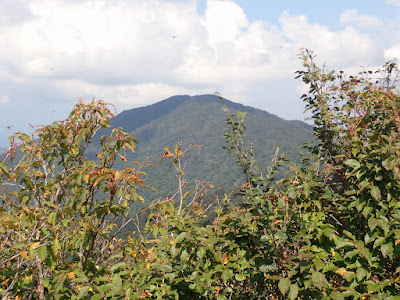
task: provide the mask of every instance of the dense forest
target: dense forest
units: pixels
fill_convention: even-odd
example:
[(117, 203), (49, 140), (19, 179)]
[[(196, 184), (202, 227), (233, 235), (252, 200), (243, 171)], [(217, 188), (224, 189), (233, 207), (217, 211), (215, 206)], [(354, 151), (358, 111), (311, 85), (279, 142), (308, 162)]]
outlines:
[[(217, 122), (225, 122), (222, 146), (241, 172), (241, 179), (222, 183), (223, 187), (231, 183), (237, 202), (230, 193), (218, 195), (211, 191), (220, 183), (190, 176), (189, 164), (215, 159), (201, 148), (196, 159), (191, 157), (199, 148), (195, 137), (182, 144), (180, 138), (188, 126), (181, 117), (191, 114), (193, 108), (208, 102), (181, 96), (167, 112), (160, 106), (160, 115), (145, 119), (146, 107), (142, 111), (143, 119), (136, 118), (131, 128), (111, 125), (117, 121), (109, 105), (103, 101), (76, 104), (68, 119), (39, 128), (33, 136), (18, 132), (11, 138), (11, 146), (0, 159), (0, 294), (3, 299), (398, 299), (400, 291), (400, 96), (397, 90), (399, 71), (396, 62), (389, 62), (379, 70), (350, 75), (321, 68), (314, 63), (314, 53), (302, 49), (303, 69), (296, 74), (310, 89), (302, 98), (312, 119), (314, 139), (304, 145), (301, 159), (288, 157), (281, 151), (263, 153), (260, 149), (268, 143), (286, 150), (286, 141), (277, 138), (271, 142), (263, 135), (246, 135), (249, 130), (263, 131), (256, 119), (225, 100), (211, 101), (210, 111), (223, 111)], [(154, 170), (166, 164), (170, 179), (160, 184), (175, 188), (163, 190), (147, 204), (145, 224), (141, 228), (131, 211), (136, 202), (148, 201), (142, 192), (152, 189), (152, 177), (147, 175), (149, 163)], [(175, 135), (175, 145), (165, 144), (161, 153), (153, 153), (149, 141), (154, 138), (163, 144), (164, 129)], [(201, 108), (186, 121), (201, 129)], [(296, 127), (307, 136), (308, 126), (297, 122)], [(120, 121), (127, 124), (129, 119), (127, 112), (120, 115)], [(144, 157), (157, 157), (156, 165)], [(224, 170), (225, 164), (210, 168)], [(122, 236), (124, 228), (133, 228)], [(271, 138), (278, 137), (278, 129)]]
[[(112, 118), (108, 129), (97, 133), (86, 152), (88, 156), (94, 158), (100, 150), (99, 140), (101, 135), (110, 134), (113, 128), (122, 128), (137, 139), (135, 153), (125, 155), (128, 161), (148, 162), (142, 169), (146, 174), (146, 180), (152, 188), (145, 188), (139, 189), (145, 203), (136, 202), (132, 207), (132, 213), (137, 213), (140, 209), (149, 205), (152, 200), (174, 194), (177, 190), (176, 174), (172, 170), (169, 162), (160, 163), (160, 159), (166, 148), (173, 149), (176, 143), (180, 143), (182, 147), (192, 148), (185, 153), (184, 167), (185, 177), (189, 190), (194, 189), (196, 180), (212, 183), (213, 187), (209, 192), (209, 197), (230, 192), (235, 186), (243, 183), (244, 177), (239, 166), (224, 148), (226, 144), (224, 134), (226, 129), (225, 116), (222, 108), (224, 104), (233, 114), (239, 111), (246, 112), (246, 137), (248, 144), (252, 143), (257, 160), (260, 164), (267, 165), (279, 146), (279, 152), (286, 154), (293, 161), (300, 162), (300, 152), (299, 147), (306, 142), (312, 142), (312, 126), (300, 121), (287, 121), (264, 111), (232, 102), (226, 99), (221, 100), (218, 95), (203, 95), (199, 96), (175, 96), (148, 106), (125, 111)], [(124, 167), (122, 161), (117, 161), (114, 166), (120, 170)], [(278, 176), (282, 176), (287, 169), (283, 168)]]

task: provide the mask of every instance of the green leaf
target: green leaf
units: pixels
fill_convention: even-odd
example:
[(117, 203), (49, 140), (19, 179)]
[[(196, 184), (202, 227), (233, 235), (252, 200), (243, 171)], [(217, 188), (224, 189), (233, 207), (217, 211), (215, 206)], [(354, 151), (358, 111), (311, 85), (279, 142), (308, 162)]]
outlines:
[(391, 256), (394, 250), (394, 249), (391, 243), (387, 243), (387, 244), (382, 245), (380, 249), (381, 249), (381, 252), (383, 256), (384, 257), (389, 256), (387, 255)]
[(311, 193), (310, 184), (306, 183), (308, 184), (305, 184), (304, 189), (303, 191), (306, 199), (309, 199)]
[(284, 295), (288, 292), (291, 285), (291, 283), (289, 279), (287, 278), (282, 278), (279, 282), (278, 286), (280, 291)]
[(55, 225), (57, 215), (55, 215), (57, 214), (53, 211), (49, 213), (47, 220), (49, 223), (50, 224)]
[(224, 282), (225, 283), (233, 277), (233, 271), (229, 269), (224, 269), (222, 272), (222, 278)]
[(30, 246), (29, 248), (28, 246), (28, 251), (29, 259), (32, 260), (34, 259), (35, 255), (35, 250), (34, 248)]
[(176, 237), (175, 242), (176, 244), (180, 243), (187, 237), (188, 233), (187, 232), (183, 232), (181, 233)]
[(346, 272), (343, 276), (345, 280), (346, 279), (348, 282), (352, 281), (355, 276), (355, 273), (351, 271)]
[(113, 280), (113, 286), (114, 288), (118, 288), (122, 287), (122, 281), (120, 276), (118, 275), (120, 274), (115, 274)]
[(0, 168), (4, 175), (6, 175), (7, 178), (9, 178), (9, 172), (8, 168), (6, 164), (2, 162), (0, 162)]
[(376, 218), (370, 217), (368, 220), (368, 226), (371, 232), (372, 231), (376, 228), (376, 227), (378, 224), (378, 220)]
[(204, 256), (206, 251), (204, 247), (200, 247), (198, 251), (197, 250), (197, 255), (199, 259), (202, 259)]
[(390, 157), (388, 158), (382, 162), (382, 166), (387, 170), (389, 171), (389, 170), (393, 168), (393, 161), (394, 161), (392, 157)]
[(357, 249), (353, 249), (355, 250), (347, 251), (345, 252), (344, 259), (348, 258), (352, 258), (357, 255), (359, 254), (359, 250)]
[(367, 287), (368, 293), (370, 293), (371, 294), (376, 292), (379, 291), (380, 287), (380, 283), (379, 282), (377, 283), (370, 281), (367, 283)]
[(292, 284), (290, 287), (290, 292), (289, 290), (288, 298), (291, 300), (297, 299), (297, 297), (299, 292), (299, 288), (297, 284), (296, 282), (296, 284)]
[(42, 282), (44, 287), (48, 288), (50, 284), (50, 282), (48, 278), (42, 278)]
[(47, 256), (48, 252), (47, 247), (46, 245), (43, 245), (39, 247), (38, 246), (37, 251), (38, 257), (42, 260), (44, 260)]
[(369, 206), (365, 206), (362, 212), (362, 214), (366, 219), (369, 215), (373, 210), (373, 208)]
[(186, 251), (188, 250), (184, 249), (181, 254), (180, 257), (181, 261), (186, 262), (190, 256), (190, 254)]
[(188, 195), (189, 196), (192, 192), (193, 194), (193, 191), (189, 191), (185, 193), (183, 197), (183, 199), (186, 199)]
[(26, 245), (26, 243), (22, 242), (19, 242), (15, 243), (12, 247), (15, 249), (20, 249), (25, 247)]
[(85, 297), (88, 292), (90, 287), (88, 286), (84, 286), (80, 291), (78, 295), (77, 299), (81, 299)]
[(61, 249), (61, 246), (57, 237), (53, 242), (51, 248), (54, 255), (57, 256), (59, 249)]
[(344, 300), (345, 298), (342, 294), (342, 293), (338, 291), (334, 291), (330, 294), (330, 298), (334, 300)]
[(349, 159), (345, 161), (344, 160), (344, 164), (353, 168), (359, 168), (361, 166), (358, 160), (354, 159)]
[(102, 295), (104, 295), (104, 294), (112, 289), (113, 285), (109, 283), (103, 285), (101, 285), (97, 287), (97, 288)]
[(360, 282), (363, 278), (367, 276), (367, 272), (364, 268), (360, 267), (358, 269), (357, 267), (356, 274), (357, 281), (359, 281)]
[(371, 195), (375, 200), (379, 201), (381, 198), (381, 193), (379, 187), (375, 186), (372, 186), (370, 191)]
[[(46, 201), (43, 203), (50, 207), (55, 208), (57, 208), (57, 204), (56, 206), (53, 202), (49, 201)], [(53, 211), (52, 213), (54, 213)]]
[(246, 276), (242, 274), (235, 274), (235, 279), (239, 281), (242, 281), (246, 279)]
[(126, 263), (124, 262), (119, 262), (115, 264), (110, 268), (110, 272), (111, 270), (112, 272), (120, 268), (122, 268), (126, 266)]
[(351, 246), (354, 247), (354, 243), (348, 240), (340, 240), (337, 245), (336, 247), (337, 249), (342, 248), (347, 246)]
[(384, 239), (386, 238), (382, 236), (378, 238), (377, 238), (374, 243), (373, 246), (374, 249), (378, 247), (384, 243), (386, 239)]
[(314, 285), (320, 289), (322, 289), (324, 287), (326, 280), (325, 276), (322, 273), (318, 272), (313, 272), (312, 277), (312, 281)]
[(49, 254), (46, 259), (46, 265), (52, 270), (54, 270), (57, 264), (56, 263), (56, 259), (54, 255), (50, 253)]
[(371, 254), (368, 248), (367, 247), (363, 247), (359, 250), (360, 252), (360, 254), (364, 256), (368, 261), (370, 263), (372, 262), (371, 258)]

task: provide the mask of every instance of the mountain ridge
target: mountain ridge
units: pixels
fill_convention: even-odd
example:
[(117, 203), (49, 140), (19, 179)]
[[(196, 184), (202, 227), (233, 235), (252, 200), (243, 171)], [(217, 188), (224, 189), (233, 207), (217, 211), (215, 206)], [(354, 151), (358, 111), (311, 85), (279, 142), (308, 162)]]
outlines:
[(132, 134), (138, 140), (136, 154), (127, 159), (131, 160), (140, 161), (146, 160), (153, 164), (153, 168), (144, 169), (148, 175), (148, 181), (163, 195), (172, 193), (176, 188), (175, 175), (173, 169), (169, 169), (169, 163), (158, 164), (159, 160), (166, 148), (172, 149), (178, 143), (182, 142), (184, 146), (201, 145), (196, 151), (190, 151), (185, 155), (184, 162), (186, 167), (185, 175), (190, 183), (196, 180), (203, 180), (214, 184), (217, 189), (230, 186), (235, 183), (240, 183), (242, 175), (238, 166), (223, 147), (227, 145), (224, 136), (226, 129), (226, 117), (222, 109), (224, 103), (233, 114), (239, 111), (247, 112), (245, 119), (247, 146), (251, 143), (255, 146), (255, 158), (264, 166), (268, 164), (275, 152), (276, 146), (280, 148), (282, 152), (290, 152), (292, 160), (299, 161), (298, 149), (303, 143), (312, 141), (312, 127), (304, 122), (295, 120), (288, 121), (266, 111), (237, 103), (226, 99), (222, 102), (218, 95), (177, 95), (147, 106), (125, 110), (110, 120), (112, 127), (121, 127)]
[[(274, 114), (268, 112), (268, 111), (239, 103), (235, 102), (219, 96), (212, 94), (206, 94), (202, 95), (175, 95), (151, 104), (145, 106), (134, 108), (124, 110), (115, 116), (111, 121), (111, 126), (113, 127), (122, 120), (126, 120), (131, 113), (138, 113), (137, 115), (138, 119), (131, 123), (129, 127), (123, 128), (128, 131), (133, 130), (150, 122), (151, 121), (156, 119), (171, 111), (183, 103), (191, 99), (200, 99), (203, 101), (210, 101), (210, 98), (213, 98), (212, 102), (217, 100), (222, 103), (226, 103), (228, 106), (237, 110), (242, 110), (246, 111), (253, 110), (259, 110), (264, 112), (269, 115), (274, 116), (283, 120), (290, 122), (300, 122), (306, 126), (310, 126), (310, 125), (300, 120), (287, 120)], [(156, 115), (149, 116), (148, 112), (156, 110), (159, 111), (163, 109), (165, 109), (164, 113), (159, 113)], [(146, 120), (143, 116), (147, 116)]]

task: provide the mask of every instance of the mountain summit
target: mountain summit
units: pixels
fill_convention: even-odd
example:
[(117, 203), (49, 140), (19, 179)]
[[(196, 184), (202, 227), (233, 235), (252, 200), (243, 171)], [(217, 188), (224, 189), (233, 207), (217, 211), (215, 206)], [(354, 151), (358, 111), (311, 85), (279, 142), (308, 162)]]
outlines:
[[(146, 170), (153, 186), (161, 192), (166, 193), (174, 191), (176, 187), (174, 172), (166, 161), (159, 165), (159, 161), (166, 148), (173, 149), (176, 144), (181, 142), (185, 145), (199, 145), (199, 151), (193, 149), (187, 153), (184, 160), (185, 166), (185, 176), (191, 181), (197, 179), (211, 182), (217, 189), (232, 185), (232, 183), (240, 181), (240, 171), (234, 160), (224, 148), (226, 144), (224, 136), (226, 125), (225, 115), (222, 109), (223, 104), (219, 96), (213, 95), (203, 95), (195, 96), (181, 95), (172, 97), (148, 106), (123, 111), (111, 120), (112, 127), (121, 127), (130, 132), (138, 139), (136, 157), (128, 158), (137, 161), (148, 159), (155, 166)], [(228, 100), (224, 100), (225, 105), (234, 113), (238, 111), (247, 112), (245, 119), (246, 123), (246, 141), (253, 143), (255, 150), (255, 159), (262, 165), (269, 163), (277, 147), (281, 148), (279, 153), (290, 153), (290, 159), (299, 160), (299, 146), (312, 140), (312, 127), (301, 121), (288, 121), (262, 110), (239, 104)]]

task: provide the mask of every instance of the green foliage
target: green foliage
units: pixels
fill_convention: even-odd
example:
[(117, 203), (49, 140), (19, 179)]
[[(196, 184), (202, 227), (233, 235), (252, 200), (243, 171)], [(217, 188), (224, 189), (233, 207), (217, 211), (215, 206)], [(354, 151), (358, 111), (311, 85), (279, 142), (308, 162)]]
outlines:
[[(176, 96), (146, 107), (138, 108), (123, 112), (111, 120), (111, 126), (121, 127), (130, 132), (138, 141), (135, 156), (127, 156), (128, 160), (146, 161), (158, 167), (145, 168), (151, 186), (158, 190), (159, 195), (147, 190), (141, 193), (146, 201), (144, 206), (150, 204), (151, 200), (167, 194), (174, 194), (176, 184), (171, 184), (175, 178), (175, 174), (170, 169), (169, 164), (159, 164), (160, 153), (167, 147), (172, 150), (179, 141), (184, 145), (199, 145), (195, 150), (185, 154), (186, 176), (190, 188), (193, 189), (195, 180), (210, 181), (217, 189), (221, 188), (230, 189), (237, 183), (241, 184), (245, 178), (240, 168), (224, 149), (225, 143), (223, 136), (225, 132), (225, 116), (221, 108), (221, 99), (216, 95), (203, 95), (201, 96)], [(312, 127), (301, 122), (288, 121), (263, 111), (224, 100), (227, 107), (234, 115), (238, 111), (246, 111), (246, 140), (252, 141), (257, 159), (260, 163), (267, 164), (274, 153), (276, 145), (286, 153), (290, 153), (290, 159), (300, 162), (299, 148), (303, 143), (312, 141)], [(152, 122), (143, 122), (143, 115)], [(135, 207), (134, 211), (140, 211), (140, 207)], [(100, 150), (93, 149), (94, 154)]]
[[(244, 145), (243, 135), (244, 129), (243, 114), (233, 114), (226, 109), (228, 128), (226, 135), (228, 148), (248, 178), (240, 191), (243, 201), (242, 206), (217, 207), (217, 215), (210, 225), (204, 226), (199, 214), (192, 214), (189, 210), (178, 213), (174, 205), (156, 210), (157, 220), (149, 219), (149, 225), (155, 238), (153, 248), (163, 253), (163, 264), (168, 260), (174, 275), (167, 275), (178, 279), (169, 285), (175, 295), (197, 298), (220, 299), (298, 299), (397, 299), (399, 292), (400, 219), (398, 202), (399, 174), (399, 135), (398, 94), (391, 79), (396, 77), (394, 65), (388, 63), (381, 72), (373, 74), (367, 72), (347, 78), (341, 73), (325, 73), (314, 64), (312, 52), (303, 51), (302, 56), (306, 70), (297, 72), (310, 87), (310, 92), (303, 97), (314, 120), (317, 143), (307, 147), (310, 151), (301, 166), (291, 165), (291, 173), (281, 180), (275, 182), (274, 177), (277, 167), (285, 163), (285, 159), (276, 155), (270, 167), (263, 172), (255, 166), (252, 148)], [(159, 211), (167, 214), (160, 218)], [(159, 279), (163, 274), (156, 272)]]
[[(114, 116), (105, 103), (101, 101), (85, 104), (81, 101), (75, 107), (67, 120), (55, 123), (39, 129), (31, 136), (17, 132), (11, 139), (12, 146), (0, 163), (1, 202), (0, 211), (0, 293), (5, 300), (12, 296), (21, 299), (37, 298), (42, 299), (50, 295), (56, 299), (79, 299), (95, 293), (103, 293), (100, 282), (115, 283), (117, 274), (115, 267), (124, 260), (121, 251), (122, 243), (113, 238), (115, 234), (115, 219), (126, 214), (129, 210), (129, 203), (136, 199), (132, 192), (143, 182), (141, 170), (128, 167), (120, 171), (113, 169), (113, 165), (117, 159), (126, 160), (124, 156), (126, 151), (134, 151), (136, 142), (128, 133), (120, 129), (114, 129), (109, 137), (104, 136), (101, 141), (102, 151), (98, 153), (98, 161), (88, 160), (85, 156), (86, 147), (99, 129), (108, 127), (110, 118)], [(120, 294), (121, 286), (114, 284), (110, 290), (115, 294)], [(18, 160), (14, 159), (19, 148)]]
[[(28, 299), (235, 299), (397, 299), (400, 292), (400, 206), (399, 202), (400, 148), (400, 97), (396, 89), (398, 72), (396, 64), (391, 62), (375, 73), (368, 71), (347, 78), (343, 73), (327, 72), (316, 66), (312, 52), (304, 50), (301, 55), (305, 69), (297, 73), (309, 87), (309, 93), (302, 97), (312, 115), (317, 142), (309, 146), (301, 165), (290, 164), (290, 171), (283, 179), (275, 180), (278, 169), (288, 163), (285, 157), (275, 153), (269, 166), (265, 168), (257, 167), (252, 144), (245, 143), (245, 113), (233, 113), (226, 107), (226, 148), (235, 159), (247, 179), (238, 189), (241, 205), (232, 204), (230, 194), (207, 203), (205, 194), (214, 186), (197, 180), (192, 191), (186, 177), (185, 160), (193, 147), (179, 143), (173, 148), (165, 148), (160, 160), (169, 162), (170, 171), (176, 178), (176, 193), (165, 195), (158, 201), (152, 201), (144, 232), (117, 240), (116, 235), (122, 228), (115, 228), (115, 219), (126, 215), (132, 203), (142, 198), (135, 192), (143, 183), (145, 174), (141, 172), (141, 165), (115, 170), (116, 159), (126, 162), (126, 151), (135, 151), (136, 140), (121, 129), (114, 129), (110, 136), (101, 138), (101, 149), (96, 160), (89, 160), (84, 151), (96, 131), (107, 127), (111, 113), (104, 102), (87, 104), (79, 103), (66, 121), (52, 124), (36, 131), (37, 139), (18, 132), (11, 140), (13, 145), (0, 163), (1, 197), (0, 226), (0, 293), (3, 298)], [(17, 149), (21, 151), (21, 158), (16, 159)], [(121, 222), (128, 225), (130, 219)], [(210, 210), (215, 210), (211, 219)]]
[(399, 95), (396, 88), (398, 72), (396, 62), (388, 62), (383, 69), (375, 72), (365, 71), (355, 76), (346, 77), (343, 73), (326, 73), (314, 64), (312, 53), (306, 50), (302, 54), (306, 71), (297, 72), (310, 87), (310, 94), (303, 96), (309, 110), (313, 113), (315, 133), (321, 143), (312, 150), (324, 163), (324, 168), (333, 179), (324, 184), (331, 192), (325, 196), (329, 201), (324, 205), (333, 208), (331, 216), (336, 234), (340, 237), (335, 242), (337, 255), (334, 264), (334, 271), (341, 276), (343, 283), (337, 288), (342, 294), (360, 297), (388, 298), (399, 294), (400, 287), (398, 281), (400, 274), (400, 245), (399, 175), (399, 102)]

